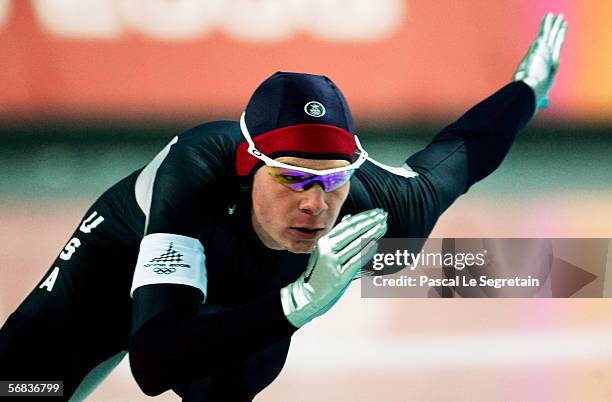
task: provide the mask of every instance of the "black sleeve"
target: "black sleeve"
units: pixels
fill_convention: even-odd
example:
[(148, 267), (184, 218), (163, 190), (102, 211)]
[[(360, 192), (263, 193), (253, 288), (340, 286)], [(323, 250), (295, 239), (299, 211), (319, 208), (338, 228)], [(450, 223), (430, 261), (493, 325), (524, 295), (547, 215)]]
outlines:
[[(130, 365), (136, 381), (145, 394), (152, 396), (157, 395), (173, 387), (201, 379), (220, 371), (290, 336), (297, 330), (286, 318), (283, 312), (278, 292), (274, 291), (247, 304), (217, 312), (196, 313), (194, 305), (200, 296), (197, 289), (179, 285), (154, 285), (142, 287), (136, 290), (134, 296), (135, 315), (142, 304), (148, 305), (153, 299), (171, 298), (175, 308), (158, 315), (148, 321), (134, 332), (130, 338)], [(178, 291), (182, 295), (177, 297)]]
[[(521, 81), (510, 83), (472, 108), (455, 122), (445, 128), (435, 136), (431, 144), (424, 150), (410, 157), (406, 162), (410, 166), (416, 170), (421, 170), (425, 176), (432, 165), (444, 159), (444, 154), (438, 156), (440, 147), (454, 149), (445, 143), (451, 142), (457, 145), (464, 145), (467, 152), (467, 185), (466, 190), (472, 185), (490, 174), (500, 165), (513, 143), (516, 136), (534, 114), (535, 106), (535, 97), (531, 88)], [(434, 153), (433, 157), (427, 153)]]
[(355, 193), (363, 192), (370, 195), (371, 203), (364, 204), (369, 208), (380, 207), (389, 212), (389, 228), (385, 237), (398, 237), (424, 238), (428, 237), (439, 217), (458, 197), (467, 191), (470, 186), (488, 175), (498, 167), (508, 152), (518, 132), (529, 120), (534, 113), (535, 101), (533, 91), (524, 82), (512, 82), (472, 108), (455, 122), (443, 129), (426, 148), (409, 157), (405, 163), (420, 175), (414, 178), (406, 178), (392, 174), (380, 167), (369, 164), (361, 168), (365, 171), (356, 173)]

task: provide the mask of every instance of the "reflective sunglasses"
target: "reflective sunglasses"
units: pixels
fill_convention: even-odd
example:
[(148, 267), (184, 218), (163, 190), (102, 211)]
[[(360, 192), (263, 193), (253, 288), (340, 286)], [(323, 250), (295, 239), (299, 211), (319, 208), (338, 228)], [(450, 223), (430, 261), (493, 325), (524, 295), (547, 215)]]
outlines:
[(313, 183), (317, 182), (321, 183), (325, 191), (329, 192), (337, 189), (349, 181), (354, 171), (362, 165), (368, 158), (368, 154), (362, 147), (357, 137), (354, 137), (358, 151), (358, 157), (354, 162), (347, 166), (331, 169), (319, 170), (290, 165), (275, 160), (270, 158), (257, 149), (251, 137), (245, 122), (245, 113), (243, 112), (240, 119), (240, 127), (243, 135), (249, 145), (248, 152), (255, 157), (263, 161), (267, 166), (271, 167), (269, 174), (278, 182), (296, 191), (303, 191), (310, 187)]
[(269, 167), (268, 174), (276, 181), (295, 191), (305, 191), (317, 182), (321, 184), (323, 188), (326, 192), (331, 192), (345, 185), (351, 178), (355, 170), (347, 170), (339, 172), (322, 175), (315, 175), (295, 170), (278, 167)]

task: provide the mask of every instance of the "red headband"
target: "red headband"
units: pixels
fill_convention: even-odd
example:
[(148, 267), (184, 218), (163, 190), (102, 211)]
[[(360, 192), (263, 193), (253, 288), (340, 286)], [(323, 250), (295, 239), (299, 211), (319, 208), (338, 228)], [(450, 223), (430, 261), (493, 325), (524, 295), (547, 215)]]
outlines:
[[(354, 135), (347, 131), (335, 126), (320, 124), (300, 124), (276, 129), (257, 136), (253, 140), (259, 151), (268, 156), (281, 152), (304, 154), (335, 154), (345, 156), (347, 160), (352, 161), (355, 153), (356, 146)], [(248, 153), (248, 142), (243, 142), (238, 146), (237, 153), (236, 167), (238, 175), (243, 176), (248, 175), (260, 160)]]

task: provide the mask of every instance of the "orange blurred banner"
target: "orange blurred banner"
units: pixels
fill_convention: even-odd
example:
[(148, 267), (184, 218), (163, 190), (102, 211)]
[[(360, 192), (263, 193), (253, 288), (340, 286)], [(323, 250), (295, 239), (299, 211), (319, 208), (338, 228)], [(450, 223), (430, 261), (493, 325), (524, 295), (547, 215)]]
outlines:
[(170, 120), (180, 118), (214, 117), (237, 118), (257, 84), (277, 70), (300, 71), (327, 75), (339, 84), (351, 104), (357, 120), (379, 120), (435, 119), (455, 116), (508, 82), (536, 34), (539, 22), (545, 11), (564, 12), (570, 25), (556, 84), (550, 96), (551, 106), (544, 116), (584, 122), (610, 122), (612, 107), (612, 79), (610, 75), (612, 32), (607, 16), (612, 15), (612, 3), (605, 1), (541, 1), (536, 4), (527, 0), (474, 1), (332, 0), (210, 0), (204, 1), (182, 0), (58, 0), (20, 1), (0, 0), (0, 116), (3, 120), (44, 118), (48, 116)]

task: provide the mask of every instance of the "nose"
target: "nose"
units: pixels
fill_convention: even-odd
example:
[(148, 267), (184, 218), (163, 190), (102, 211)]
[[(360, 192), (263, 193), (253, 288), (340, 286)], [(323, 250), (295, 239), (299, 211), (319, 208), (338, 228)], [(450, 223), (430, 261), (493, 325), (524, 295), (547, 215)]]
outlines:
[(323, 188), (321, 184), (317, 183), (306, 190), (300, 193), (299, 194), (300, 198), (298, 204), (298, 209), (306, 214), (315, 216), (320, 214), (328, 209), (328, 206), (326, 200), (326, 193)]

